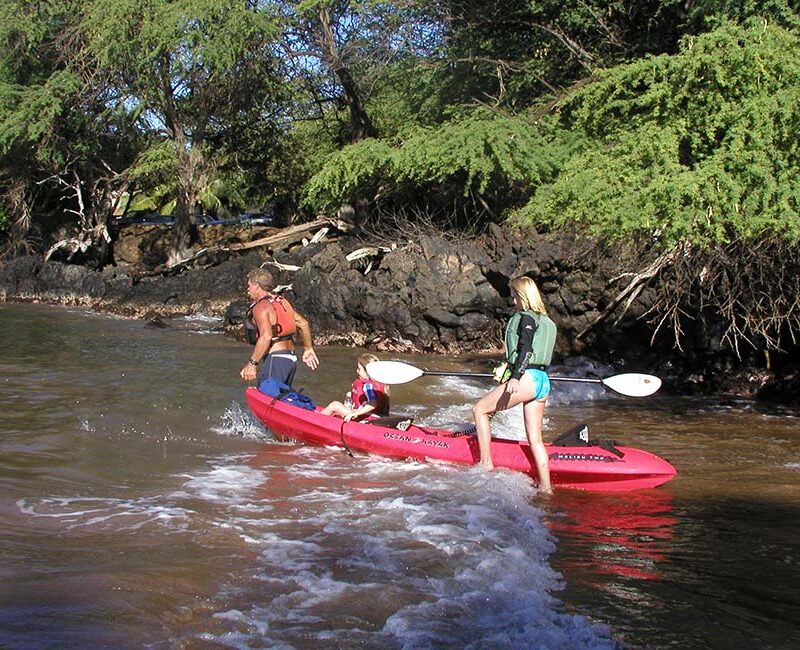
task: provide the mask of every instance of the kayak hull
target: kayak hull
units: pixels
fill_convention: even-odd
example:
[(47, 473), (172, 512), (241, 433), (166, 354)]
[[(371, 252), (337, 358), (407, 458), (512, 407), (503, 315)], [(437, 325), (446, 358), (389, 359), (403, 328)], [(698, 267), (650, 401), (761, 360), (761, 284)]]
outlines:
[[(414, 425), (405, 430), (362, 422), (346, 422), (342, 419), (293, 406), (250, 388), (245, 393), (251, 412), (276, 435), (307, 444), (342, 447), (354, 451), (401, 459), (434, 460), (469, 465), (477, 464), (480, 456), (477, 438), (473, 435)], [(561, 446), (545, 445), (548, 451), (551, 481), (554, 486), (595, 491), (625, 491), (656, 487), (670, 481), (676, 474), (676, 470), (669, 462), (649, 452), (629, 447), (615, 446), (622, 456), (600, 446)], [(492, 439), (492, 458), (495, 466), (521, 472), (538, 479), (532, 452), (526, 441)]]

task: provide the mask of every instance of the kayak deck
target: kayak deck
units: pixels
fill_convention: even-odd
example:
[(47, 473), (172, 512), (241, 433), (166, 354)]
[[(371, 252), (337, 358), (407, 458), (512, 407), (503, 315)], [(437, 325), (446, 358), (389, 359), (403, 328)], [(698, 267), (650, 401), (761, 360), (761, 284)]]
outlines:
[[(477, 464), (480, 456), (477, 438), (473, 435), (411, 424), (404, 431), (394, 427), (362, 422), (346, 422), (342, 419), (293, 406), (250, 388), (245, 393), (249, 407), (257, 418), (277, 435), (308, 444), (344, 447), (350, 450), (401, 459), (436, 460), (469, 465)], [(665, 460), (647, 451), (623, 446), (556, 446), (547, 444), (551, 481), (554, 486), (597, 491), (625, 491), (656, 487), (671, 480), (676, 474), (675, 468)], [(494, 466), (521, 472), (538, 479), (532, 452), (526, 441), (493, 439), (491, 448)]]

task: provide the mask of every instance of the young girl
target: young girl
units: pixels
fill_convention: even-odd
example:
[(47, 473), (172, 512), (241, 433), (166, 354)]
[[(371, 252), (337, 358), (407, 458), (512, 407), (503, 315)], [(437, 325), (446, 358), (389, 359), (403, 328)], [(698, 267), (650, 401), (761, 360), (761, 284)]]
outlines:
[(366, 366), (370, 363), (378, 360), (375, 355), (365, 353), (357, 357), (357, 378), (352, 384), (346, 403), (334, 401), (327, 405), (320, 413), (327, 415), (335, 415), (347, 421), (352, 420), (359, 420), (371, 415), (388, 415), (389, 407), (388, 387), (381, 383), (371, 379), (367, 373)]
[(556, 335), (556, 326), (549, 317), (537, 286), (533, 280), (525, 275), (512, 280), (510, 285), (515, 311), (508, 323), (505, 335), (505, 348), (508, 370), (501, 383), (472, 406), (480, 450), (480, 462), (485, 469), (492, 470), (490, 416), (498, 411), (505, 410), (522, 403), (525, 429), (534, 458), (539, 479), (539, 488), (544, 493), (552, 493), (548, 458), (542, 437), (543, 417), (550, 386), (547, 368), (551, 361)]

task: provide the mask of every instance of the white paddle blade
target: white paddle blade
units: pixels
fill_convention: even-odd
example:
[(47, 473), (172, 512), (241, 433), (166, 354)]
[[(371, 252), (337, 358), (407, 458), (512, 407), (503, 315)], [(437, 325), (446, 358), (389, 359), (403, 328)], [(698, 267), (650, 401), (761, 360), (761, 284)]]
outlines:
[(637, 373), (626, 373), (614, 376), (603, 380), (604, 385), (619, 393), (629, 396), (636, 397), (643, 397), (651, 395), (660, 389), (661, 383), (661, 379), (655, 376)]
[(424, 371), (412, 365), (397, 361), (375, 361), (367, 364), (366, 368), (367, 372), (372, 379), (385, 384), (403, 384), (414, 380), (422, 376)]

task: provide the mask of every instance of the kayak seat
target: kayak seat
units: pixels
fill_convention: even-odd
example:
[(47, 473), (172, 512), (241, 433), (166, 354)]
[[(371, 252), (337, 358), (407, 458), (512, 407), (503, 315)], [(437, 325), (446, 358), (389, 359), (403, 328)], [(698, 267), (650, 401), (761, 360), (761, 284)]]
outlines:
[(472, 435), (476, 435), (476, 428), (474, 423), (468, 422), (462, 422), (451, 425), (452, 431), (446, 434), (446, 437), (459, 437)]
[(360, 421), (363, 423), (375, 425), (390, 428), (406, 431), (413, 422), (413, 417), (407, 416), (379, 416)]
[(551, 444), (554, 446), (588, 446), (589, 442), (589, 434), (588, 425), (584, 423), (576, 426), (561, 434), (553, 440)]
[(552, 446), (578, 447), (587, 446), (597, 446), (622, 458), (625, 454), (618, 449), (614, 440), (604, 439), (590, 439), (589, 434), (588, 425), (584, 424), (580, 424), (563, 433), (553, 440)]

